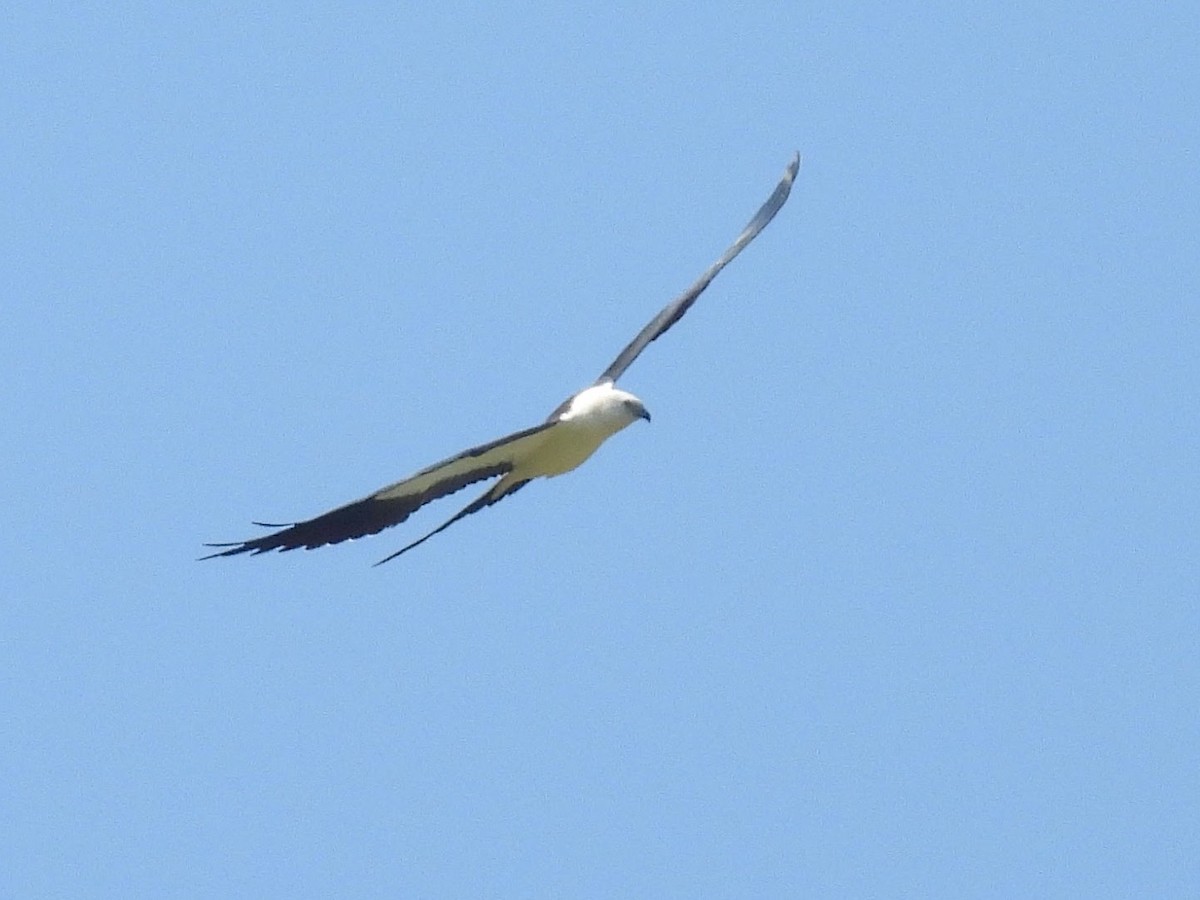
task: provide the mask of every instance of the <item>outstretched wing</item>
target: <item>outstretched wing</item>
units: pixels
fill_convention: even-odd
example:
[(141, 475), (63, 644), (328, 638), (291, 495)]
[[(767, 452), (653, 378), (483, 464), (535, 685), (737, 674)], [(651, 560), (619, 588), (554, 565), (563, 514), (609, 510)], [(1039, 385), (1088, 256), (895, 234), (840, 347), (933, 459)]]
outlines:
[(470, 449), (424, 469), (401, 481), (383, 488), (370, 495), (306, 521), (286, 525), (254, 524), (282, 529), (261, 537), (238, 542), (205, 544), (214, 548), (225, 548), (204, 558), (302, 548), (310, 549), (370, 535), (402, 522), (422, 506), (479, 481), (506, 474), (540, 444), (546, 431), (555, 425), (555, 421), (549, 421)]
[(614, 382), (621, 376), (648, 345), (664, 333), (682, 317), (720, 271), (740, 253), (768, 224), (787, 200), (800, 164), (798, 152), (787, 167), (782, 178), (771, 195), (724, 254), (688, 288), (659, 312), (623, 350), (597, 380), (597, 384), (607, 381)]

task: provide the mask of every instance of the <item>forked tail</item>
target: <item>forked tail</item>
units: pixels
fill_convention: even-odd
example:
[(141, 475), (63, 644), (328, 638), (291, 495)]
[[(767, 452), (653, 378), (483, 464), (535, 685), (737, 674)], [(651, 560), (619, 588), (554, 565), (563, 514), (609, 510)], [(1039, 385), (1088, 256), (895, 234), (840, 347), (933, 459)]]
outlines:
[(529, 479), (510, 481), (508, 474), (493, 485), (483, 494), (448, 520), (423, 536), (375, 563), (374, 566), (379, 566), (413, 549), (465, 517), (489, 506), (510, 495), (529, 483)]

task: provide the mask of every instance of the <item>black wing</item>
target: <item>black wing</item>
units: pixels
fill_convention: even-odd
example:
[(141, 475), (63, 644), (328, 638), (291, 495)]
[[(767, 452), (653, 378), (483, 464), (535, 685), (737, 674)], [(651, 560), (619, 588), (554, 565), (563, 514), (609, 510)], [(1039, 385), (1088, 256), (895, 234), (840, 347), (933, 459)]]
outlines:
[(782, 178), (771, 195), (737, 238), (717, 261), (686, 290), (661, 310), (621, 352), (597, 380), (597, 384), (606, 381), (615, 382), (627, 369), (649, 344), (663, 334), (682, 317), (720, 271), (740, 253), (768, 224), (787, 200), (800, 164), (800, 157), (797, 153), (787, 167)]
[(453, 493), (471, 484), (508, 473), (514, 467), (514, 461), (540, 442), (540, 435), (556, 423), (549, 421), (470, 449), (424, 469), (410, 477), (363, 498), (306, 521), (286, 525), (256, 524), (281, 530), (256, 538), (238, 542), (205, 544), (214, 548), (226, 548), (201, 559), (249, 553), (257, 554), (275, 550), (311, 549), (373, 534), (404, 521), (419, 508), (432, 501)]

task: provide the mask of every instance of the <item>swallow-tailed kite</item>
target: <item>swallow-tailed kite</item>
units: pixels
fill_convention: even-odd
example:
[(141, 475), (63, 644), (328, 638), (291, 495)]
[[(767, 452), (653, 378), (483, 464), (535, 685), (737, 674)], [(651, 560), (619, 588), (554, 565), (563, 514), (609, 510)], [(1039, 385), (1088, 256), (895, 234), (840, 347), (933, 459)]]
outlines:
[(607, 438), (639, 419), (651, 420), (641, 399), (616, 387), (615, 383), (650, 343), (662, 335), (685, 314), (717, 274), (761, 232), (787, 200), (801, 160), (795, 155), (775, 189), (734, 242), (690, 287), (664, 307), (629, 343), (593, 384), (565, 400), (544, 422), (459, 453), (361, 499), (305, 521), (289, 524), (254, 523), (280, 531), (240, 542), (205, 545), (224, 549), (203, 558), (280, 550), (310, 549), (370, 535), (403, 522), (420, 507), (479, 481), (499, 477), (487, 491), (439, 527), (379, 561), (376, 566), (409, 551), (461, 519), (511, 495), (537, 477), (552, 477), (571, 471), (588, 459)]

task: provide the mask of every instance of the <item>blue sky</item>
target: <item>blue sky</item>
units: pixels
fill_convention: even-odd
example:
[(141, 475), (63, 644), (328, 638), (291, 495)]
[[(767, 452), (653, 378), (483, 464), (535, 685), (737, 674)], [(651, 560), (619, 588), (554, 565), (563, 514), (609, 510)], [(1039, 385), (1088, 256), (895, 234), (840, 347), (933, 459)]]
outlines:
[[(72, 10), (17, 3), (0, 36), (3, 322), (3, 739), (0, 895), (17, 897), (1194, 896), (1200, 893), (1199, 614), (1200, 85), (1195, 4), (658, 4), (364, 7), (123, 4)], [(764, 198), (797, 148), (805, 160), (789, 205), (670, 334), (650, 348), (622, 380), (653, 411), (569, 477), (537, 483), (383, 568), (369, 565), (457, 510), (458, 497), (372, 539), (317, 551), (196, 563), (202, 542), (250, 537), (249, 520), (308, 518), (472, 444), (533, 423), (597, 375), (646, 319), (712, 261)]]

